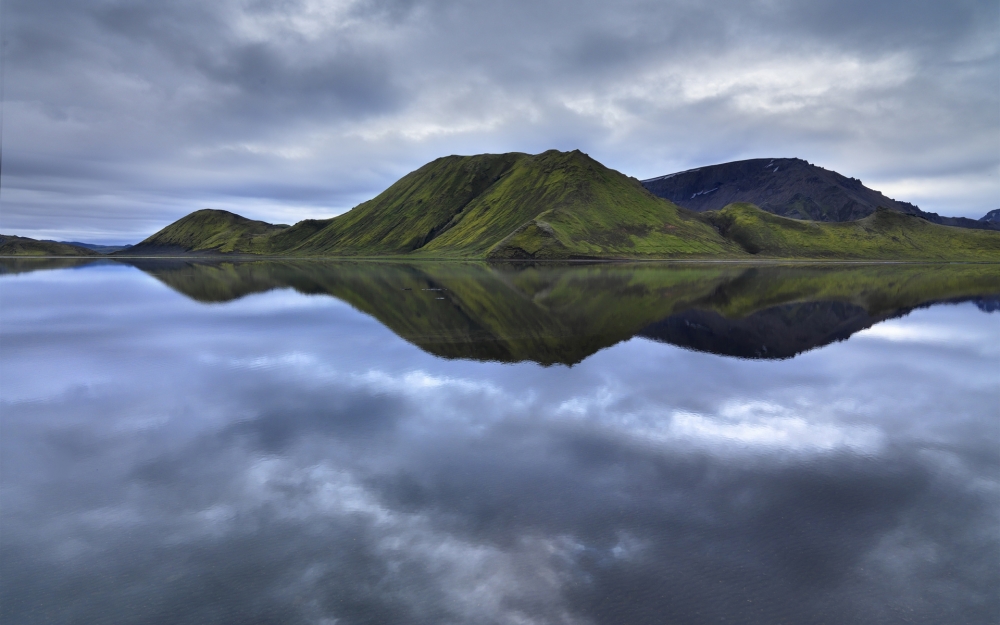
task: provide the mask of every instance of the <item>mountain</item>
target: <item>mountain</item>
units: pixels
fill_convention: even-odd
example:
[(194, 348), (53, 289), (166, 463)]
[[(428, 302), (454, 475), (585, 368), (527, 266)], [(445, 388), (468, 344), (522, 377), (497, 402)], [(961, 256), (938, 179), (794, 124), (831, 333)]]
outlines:
[(1000, 225), (1000, 209), (993, 209), (981, 218), (978, 221), (990, 224)]
[(886, 216), (856, 222), (853, 226), (781, 219), (747, 205), (699, 215), (653, 195), (636, 180), (604, 166), (579, 151), (561, 152), (552, 150), (538, 155), (512, 154), (442, 157), (403, 177), (378, 196), (331, 220), (306, 220), (291, 226), (275, 226), (224, 211), (200, 210), (181, 219), (117, 256), (141, 256), (231, 253), (253, 255), (331, 257), (394, 257), (509, 260), (763, 258), (1000, 260), (1000, 233), (980, 233), (929, 224), (926, 220), (902, 214), (893, 222)]
[(123, 253), (132, 256), (183, 253), (233, 253), (287, 256), (412, 256), (434, 258), (555, 259), (618, 257), (714, 257), (741, 254), (739, 247), (724, 239), (706, 220), (648, 193), (637, 180), (605, 167), (579, 151), (565, 153), (552, 150), (538, 155), (516, 154), (441, 157), (402, 178), (378, 196), (337, 217), (325, 220), (307, 220), (286, 228), (248, 220), (228, 212), (204, 210), (190, 214)]
[(268, 237), (286, 228), (259, 221), (251, 220), (227, 211), (204, 209), (190, 214), (177, 221), (137, 244), (116, 254), (151, 256), (182, 254), (263, 253), (268, 250), (267, 243)]
[(972, 260), (993, 261), (1000, 260), (1000, 233), (993, 231), (971, 230), (937, 225), (920, 218), (880, 208), (865, 218), (850, 222), (830, 223), (797, 220), (770, 214), (750, 204), (731, 204), (719, 211), (704, 213), (727, 239), (734, 241), (750, 254), (774, 258), (856, 259), (879, 260)]
[(100, 256), (99, 252), (79, 246), (51, 241), (39, 240), (11, 235), (0, 235), (0, 256)]
[(897, 212), (917, 216), (936, 224), (976, 229), (1000, 229), (1000, 223), (957, 217), (945, 217), (921, 210), (915, 205), (895, 200), (863, 185), (860, 180), (847, 177), (796, 158), (752, 159), (702, 167), (642, 181), (643, 186), (659, 197), (696, 212), (719, 210), (732, 203), (750, 203), (776, 215), (805, 220), (833, 222), (851, 221), (867, 217), (880, 206)]
[(68, 245), (72, 245), (92, 250), (102, 254), (108, 254), (129, 249), (131, 245), (104, 245), (73, 241), (62, 241), (59, 243), (64, 243)]
[(618, 256), (632, 257), (717, 256), (739, 251), (698, 217), (650, 194), (635, 180), (604, 166), (579, 151), (560, 152), (553, 150), (537, 155), (514, 153), (496, 155), (452, 156), (437, 159), (402, 178), (377, 197), (340, 216), (325, 221), (305, 220), (269, 238), (270, 254), (361, 256), (411, 255), (440, 258), (516, 258), (561, 259)]

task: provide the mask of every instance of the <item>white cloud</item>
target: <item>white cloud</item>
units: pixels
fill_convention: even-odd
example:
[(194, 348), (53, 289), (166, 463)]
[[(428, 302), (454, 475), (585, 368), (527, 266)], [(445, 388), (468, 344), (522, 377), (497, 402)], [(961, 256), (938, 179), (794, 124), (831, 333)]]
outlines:
[(940, 345), (974, 345), (986, 338), (975, 333), (951, 326), (915, 323), (903, 321), (887, 321), (861, 331), (853, 337), (857, 339), (875, 339), (896, 342), (916, 343)]

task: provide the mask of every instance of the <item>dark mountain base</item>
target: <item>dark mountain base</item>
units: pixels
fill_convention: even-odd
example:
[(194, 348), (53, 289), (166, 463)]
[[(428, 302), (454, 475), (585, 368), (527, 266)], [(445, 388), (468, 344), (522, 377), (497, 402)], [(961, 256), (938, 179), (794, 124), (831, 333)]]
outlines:
[(868, 216), (880, 207), (919, 217), (936, 224), (966, 228), (1000, 230), (1000, 223), (986, 219), (976, 220), (960, 217), (946, 217), (923, 211), (913, 204), (895, 200), (863, 185), (861, 181), (811, 164), (801, 159), (753, 159), (703, 167), (642, 181), (643, 186), (655, 195), (695, 212), (719, 210), (732, 203), (749, 203), (773, 214), (796, 219), (826, 222), (854, 221)]

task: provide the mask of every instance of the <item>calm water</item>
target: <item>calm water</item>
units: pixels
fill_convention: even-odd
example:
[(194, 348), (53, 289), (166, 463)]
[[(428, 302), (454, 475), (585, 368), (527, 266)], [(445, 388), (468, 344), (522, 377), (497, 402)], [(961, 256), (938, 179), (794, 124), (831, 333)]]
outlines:
[(1000, 267), (932, 267), (526, 266), (279, 263), (201, 264), (159, 261), (130, 265), (6, 262), (0, 282), (0, 623), (596, 624), (601, 623), (998, 623), (1000, 617), (1000, 312)]

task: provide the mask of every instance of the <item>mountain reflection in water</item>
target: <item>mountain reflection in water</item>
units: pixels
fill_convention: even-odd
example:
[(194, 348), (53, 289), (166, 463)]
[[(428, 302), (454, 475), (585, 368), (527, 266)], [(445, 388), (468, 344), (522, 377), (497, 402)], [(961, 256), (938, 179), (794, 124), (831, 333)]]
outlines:
[(1000, 354), (1000, 270), (990, 265), (756, 266), (677, 264), (492, 265), (189, 260), (0, 262), (0, 502), (0, 623), (196, 623), (569, 625), (742, 623), (993, 624), (1000, 622), (1000, 414)]
[(201, 302), (225, 302), (253, 293), (290, 287), (303, 294), (333, 296), (376, 318), (399, 336), (433, 354), (448, 358), (573, 365), (602, 349), (636, 336), (700, 351), (745, 358), (782, 359), (844, 339), (879, 322), (936, 302), (983, 299), (983, 294), (1000, 294), (1000, 271), (993, 265), (755, 266), (675, 264), (503, 265), (448, 263), (210, 262), (139, 260), (131, 263), (183, 294)]

